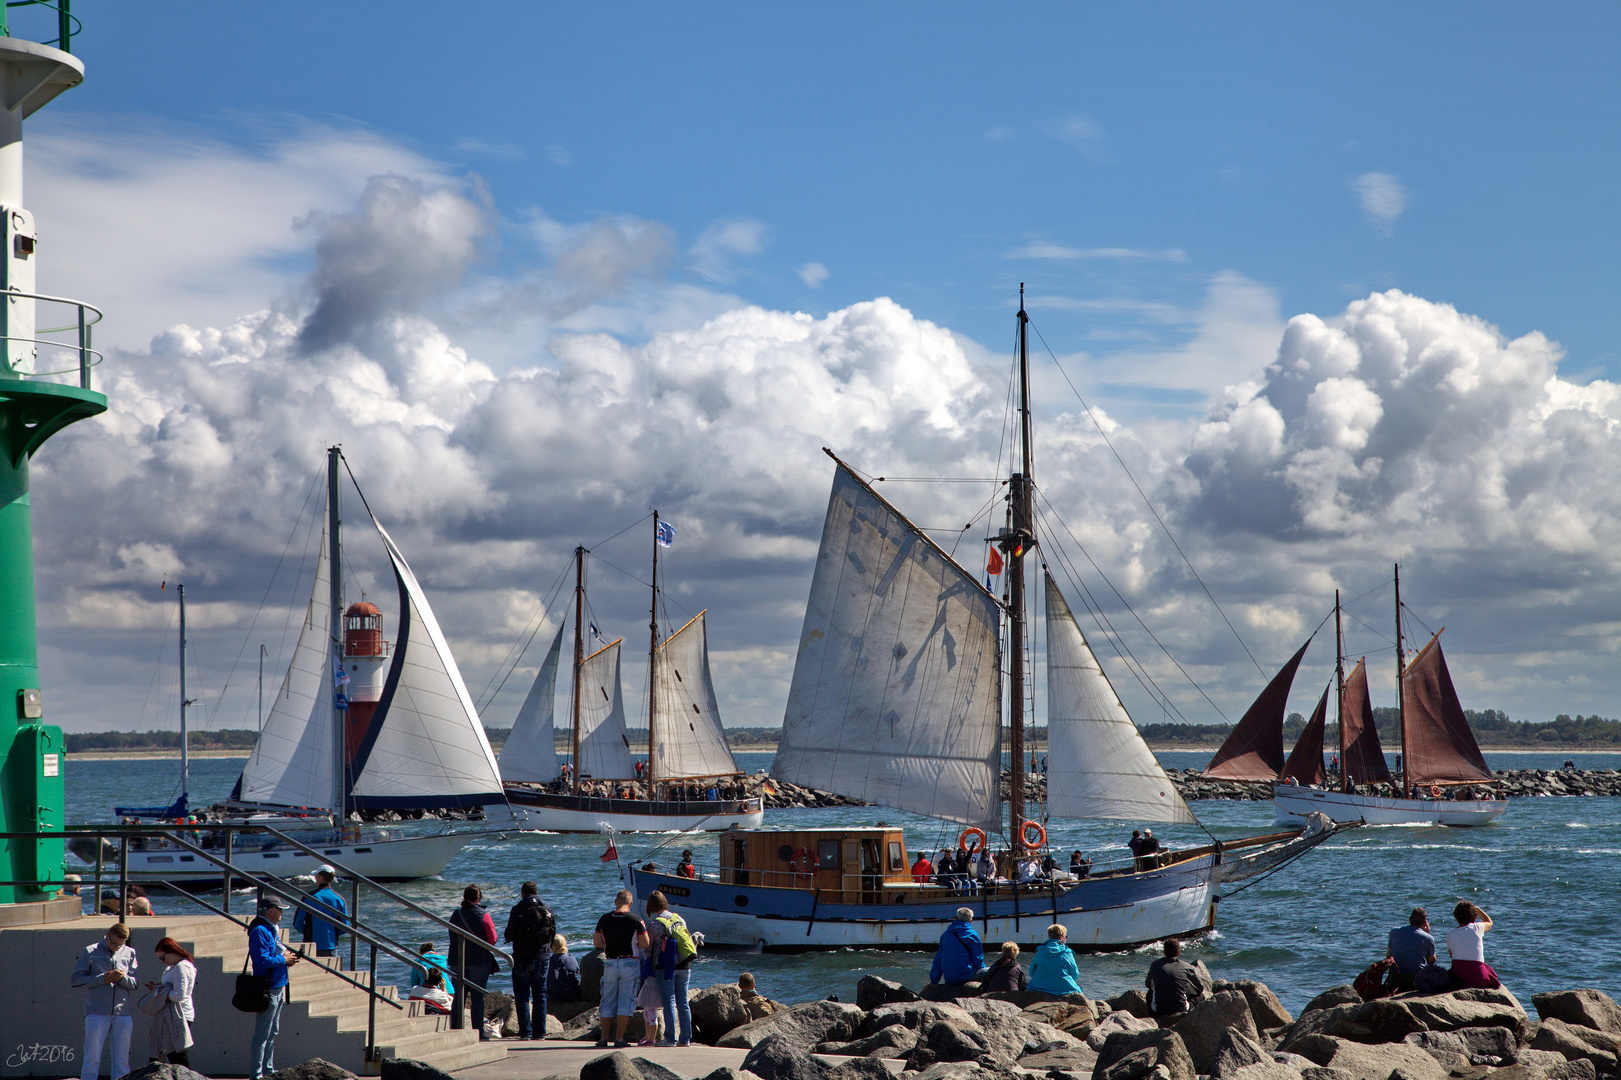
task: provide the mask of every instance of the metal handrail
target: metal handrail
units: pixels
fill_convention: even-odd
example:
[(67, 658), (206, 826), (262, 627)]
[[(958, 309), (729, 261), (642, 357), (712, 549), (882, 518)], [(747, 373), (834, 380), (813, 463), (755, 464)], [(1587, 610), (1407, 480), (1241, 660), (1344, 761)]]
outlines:
[(0, 10), (0, 36), (11, 37), (8, 14), (10, 8), (42, 7), (55, 12), (57, 16), (58, 38), (41, 43), (71, 53), (71, 40), (83, 30), (82, 21), (70, 13), (70, 0), (7, 0)]
[[(15, 341), (36, 347), (45, 346), (76, 351), (79, 356), (78, 370), (81, 389), (91, 390), (91, 370), (105, 359), (102, 353), (91, 347), (93, 326), (103, 320), (104, 314), (100, 309), (86, 302), (47, 294), (29, 293), (13, 288), (0, 291), (0, 295), (10, 299), (29, 299), (73, 306), (77, 309), (77, 319), (62, 326), (36, 328), (36, 334), (52, 334), (77, 330), (77, 343), (60, 341), (45, 337), (0, 336), (7, 344), (8, 361), (6, 365), (11, 374), (20, 378), (38, 378), (72, 373), (73, 369), (27, 372), (12, 370), (9, 366), (9, 344)], [(45, 0), (23, 0), (31, 3)], [(93, 313), (93, 317), (87, 317), (87, 312)]]

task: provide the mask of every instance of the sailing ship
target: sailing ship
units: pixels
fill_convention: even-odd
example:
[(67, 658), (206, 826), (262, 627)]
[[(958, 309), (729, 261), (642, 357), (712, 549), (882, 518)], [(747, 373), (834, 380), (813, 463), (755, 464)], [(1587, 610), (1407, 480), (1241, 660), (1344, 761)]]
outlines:
[[(433, 876), (481, 833), (420, 827), (364, 828), (350, 823), (352, 812), (468, 810), (505, 803), (496, 758), (439, 624), (414, 573), (382, 524), (367, 510), (387, 553), (398, 587), (401, 620), (380, 697), (363, 724), (351, 725), (342, 642), (346, 639), (342, 598), (339, 498), (340, 448), (328, 450), (326, 519), (312, 593), (292, 659), (259, 738), (225, 807), (232, 824), (267, 824), (297, 829), (297, 839), (375, 880), (394, 881)], [(260, 835), (239, 834), (232, 839), (231, 862), (245, 871), (285, 877), (310, 874), (324, 860)], [(219, 870), (187, 853), (152, 842), (128, 855), (130, 876), (171, 880), (219, 877)], [(204, 846), (219, 846), (224, 834), (202, 826)], [(371, 618), (364, 610), (350, 621)]]
[[(1400, 780), (1393, 780), (1375, 726), (1367, 680), (1365, 658), (1359, 660), (1349, 677), (1345, 677), (1339, 597), (1336, 592), (1336, 679), (1338, 684), (1340, 780), (1337, 790), (1329, 788), (1321, 764), (1327, 690), (1302, 735), (1295, 755), (1314, 744), (1315, 774), (1304, 761), (1294, 772), (1283, 771), (1272, 787), (1278, 823), (1296, 822), (1315, 812), (1328, 815), (1334, 822), (1362, 821), (1368, 824), (1434, 824), (1452, 826), (1482, 826), (1502, 816), (1509, 807), (1506, 798), (1480, 797), (1476, 788), (1496, 783), (1471, 730), (1452, 681), (1440, 643), (1441, 630), (1408, 663), (1404, 645), (1399, 565), (1395, 573), (1397, 691), (1402, 743)], [(1380, 793), (1375, 785), (1390, 784), (1390, 793)]]
[[(1008, 572), (1006, 605), (830, 450), (835, 473), (773, 772), (780, 779), (964, 826), (957, 845), (979, 864), (970, 876), (914, 880), (904, 834), (890, 826), (810, 830), (731, 830), (720, 837), (719, 865), (692, 878), (629, 867), (628, 879), (639, 898), (657, 890), (711, 943), (784, 951), (843, 948), (933, 948), (959, 908), (972, 908), (986, 940), (1035, 943), (1055, 921), (1068, 927), (1068, 944), (1078, 950), (1115, 950), (1206, 931), (1213, 925), (1223, 861), (1232, 852), (1300, 841), (1306, 829), (1167, 852), (1082, 877), (1039, 872), (1047, 841), (1044, 824), (1026, 816), (1024, 724), (1026, 693), (1026, 559), (1035, 548), (1027, 317), (1022, 290), (1018, 316), (1019, 468), (1007, 481), (1007, 524), (993, 539)], [(1150, 751), (1110, 683), (1050, 573), (1044, 573), (1049, 751), (1048, 812), (1051, 816), (1197, 824), (1197, 819)], [(1000, 831), (1004, 662), (1007, 666), (1010, 776), (1006, 850), (990, 856), (987, 835)]]
[[(620, 676), (621, 638), (585, 655), (585, 549), (577, 546), (573, 639), (571, 727), (571, 766), (564, 778), (555, 744), (556, 683), (566, 626), (560, 628), (520, 709), (499, 760), (507, 798), (527, 829), (561, 832), (596, 832), (606, 828), (622, 832), (715, 831), (762, 824), (763, 799), (723, 796), (742, 778), (725, 738), (709, 664), (704, 610), (661, 641), (659, 635), (659, 548), (673, 540), (673, 530), (655, 511), (649, 650), (648, 756), (639, 772), (631, 754)], [(692, 791), (716, 797), (687, 798)]]

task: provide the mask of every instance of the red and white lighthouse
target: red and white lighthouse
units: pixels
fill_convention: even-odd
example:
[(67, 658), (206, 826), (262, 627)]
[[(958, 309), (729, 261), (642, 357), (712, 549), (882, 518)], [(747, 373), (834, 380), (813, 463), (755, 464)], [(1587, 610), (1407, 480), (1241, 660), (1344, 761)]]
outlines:
[(366, 601), (350, 604), (344, 615), (344, 665), (349, 676), (346, 742), (346, 763), (351, 765), (370, 725), (382, 692), (393, 646), (383, 639), (382, 616), (378, 607)]

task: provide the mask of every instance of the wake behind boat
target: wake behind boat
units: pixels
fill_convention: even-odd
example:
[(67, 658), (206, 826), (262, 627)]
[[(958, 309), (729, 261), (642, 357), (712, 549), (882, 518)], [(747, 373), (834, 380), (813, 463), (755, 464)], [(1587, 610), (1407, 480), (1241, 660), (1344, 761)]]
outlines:
[[(1021, 294), (1017, 367), (1020, 469), (1007, 480), (1008, 525), (993, 538), (992, 574), (1006, 567), (1006, 603), (829, 450), (836, 468), (797, 655), (773, 777), (965, 826), (958, 840), (959, 863), (946, 872), (912, 877), (912, 855), (900, 830), (884, 826), (813, 830), (733, 830), (721, 836), (719, 864), (686, 876), (630, 867), (626, 875), (639, 898), (661, 889), (677, 912), (712, 943), (786, 951), (851, 947), (932, 949), (960, 907), (971, 907), (986, 939), (1036, 943), (1051, 923), (1065, 924), (1072, 949), (1117, 950), (1210, 929), (1226, 852), (1294, 842), (1304, 830), (1149, 855), (1128, 864), (1075, 875), (1053, 870), (1043, 823), (1026, 816), (1025, 749), (1027, 610), (1024, 558), (1038, 548), (1033, 495), (1027, 316)], [(1120, 701), (1044, 562), (1049, 760), (1047, 812), (1052, 816), (1198, 824)], [(1004, 851), (988, 851), (988, 835), (1002, 830), (1000, 779), (1005, 684), (1011, 768)]]

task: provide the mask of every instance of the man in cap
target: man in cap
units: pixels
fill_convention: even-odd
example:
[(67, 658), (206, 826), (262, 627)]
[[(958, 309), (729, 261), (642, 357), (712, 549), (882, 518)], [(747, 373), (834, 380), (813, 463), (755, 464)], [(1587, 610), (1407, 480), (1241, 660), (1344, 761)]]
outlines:
[(95, 1080), (99, 1077), (104, 1047), (110, 1051), (110, 1076), (116, 1080), (129, 1072), (130, 1045), (133, 1027), (131, 991), (138, 989), (136, 951), (127, 944), (130, 934), (129, 926), (116, 921), (107, 931), (103, 940), (85, 948), (78, 958), (71, 980), (72, 988), (87, 990), (82, 1080)]
[(272, 895), (266, 895), (260, 900), (257, 916), (249, 926), (248, 952), (255, 976), (268, 977), (270, 1005), (266, 1010), (257, 1014), (250, 1054), (250, 1075), (253, 1080), (261, 1080), (276, 1071), (273, 1063), (274, 1043), (279, 1030), (279, 1014), (286, 999), (289, 966), (301, 959), (298, 954), (282, 946), (279, 937), (279, 926), (283, 913), (282, 901)]
[(682, 851), (681, 860), (676, 869), (676, 875), (694, 880), (698, 875), (693, 860), (693, 854), (690, 848)]
[(314, 915), (301, 908), (294, 917), (294, 929), (302, 934), (305, 942), (315, 944), (317, 957), (334, 957), (341, 926), (348, 920), (347, 906), (340, 894), (332, 888), (336, 875), (335, 867), (323, 863), (313, 874), (318, 889), (308, 897), (312, 904), (331, 913), (331, 919)]

